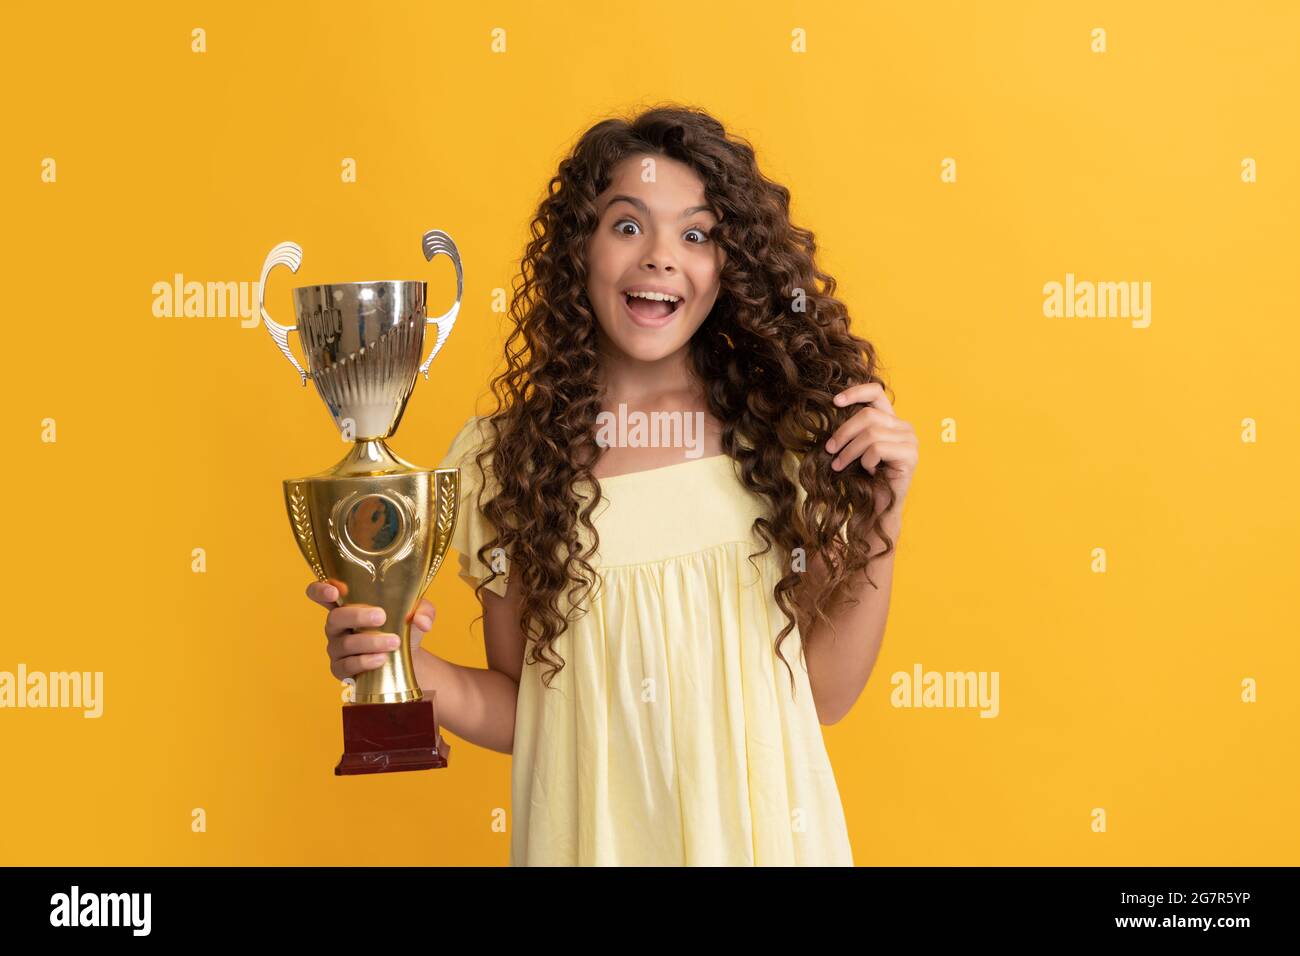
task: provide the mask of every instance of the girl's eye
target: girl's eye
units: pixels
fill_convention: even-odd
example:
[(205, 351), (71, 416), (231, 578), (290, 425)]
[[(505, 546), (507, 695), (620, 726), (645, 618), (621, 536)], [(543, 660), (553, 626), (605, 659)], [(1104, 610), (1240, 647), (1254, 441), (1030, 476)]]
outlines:
[[(615, 222), (614, 229), (624, 235), (634, 235), (639, 234), (639, 226), (634, 220), (628, 219), (623, 219)], [(695, 233), (700, 235), (700, 239), (696, 240), (691, 244), (701, 244), (710, 240), (707, 232), (698, 228), (692, 228), (684, 235), (689, 235)], [(634, 227), (638, 231), (631, 233), (624, 231), (623, 225), (629, 225)]]

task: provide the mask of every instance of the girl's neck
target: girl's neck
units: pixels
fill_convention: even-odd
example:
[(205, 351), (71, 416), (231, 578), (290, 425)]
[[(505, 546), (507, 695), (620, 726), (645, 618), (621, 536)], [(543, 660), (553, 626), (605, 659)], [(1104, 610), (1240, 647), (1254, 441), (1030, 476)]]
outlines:
[(693, 373), (690, 364), (688, 346), (674, 353), (651, 362), (634, 359), (621, 352), (606, 350), (601, 352), (603, 393), (603, 404), (607, 407), (617, 407), (620, 403), (641, 408), (669, 405), (674, 407), (703, 405), (703, 387)]

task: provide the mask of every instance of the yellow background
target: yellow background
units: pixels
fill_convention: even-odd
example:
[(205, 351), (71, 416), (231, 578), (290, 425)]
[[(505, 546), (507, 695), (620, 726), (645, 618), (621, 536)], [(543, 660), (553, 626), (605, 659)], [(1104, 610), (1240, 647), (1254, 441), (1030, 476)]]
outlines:
[[(918, 428), (921, 461), (907, 506), (888, 633), (874, 676), (851, 715), (825, 732), (859, 864), (1300, 864), (1297, 786), (1297, 345), (1299, 7), (1292, 3), (665, 3), (645, 4), (156, 3), (125, 8), (53, 3), (8, 8), (1, 43), (6, 352), (3, 372), (6, 606), (0, 669), (104, 671), (105, 716), (89, 721), (76, 710), (1, 710), (0, 864), (505, 864), (509, 838), (491, 823), (509, 804), (509, 758), (453, 738), (451, 767), (437, 772), (334, 778), (341, 738), (339, 686), (328, 672), (320, 610), (302, 595), (311, 576), (291, 537), (280, 482), (330, 465), (344, 450), (314, 390), (303, 388), (264, 330), (230, 318), (154, 317), (154, 282), (255, 281), (272, 245), (292, 239), (306, 252), (300, 273), (272, 272), (267, 309), (290, 325), (292, 286), (349, 279), (428, 278), (434, 306), (453, 295), (450, 263), (424, 264), (417, 238), (430, 227), (451, 233), (466, 263), (465, 307), (429, 383), (419, 382), (393, 448), (430, 467), (481, 401), (506, 331), (491, 296), (509, 285), (545, 183), (578, 134), (606, 115), (668, 99), (706, 107), (757, 147), (763, 169), (792, 189), (795, 221), (817, 232), (821, 264), (888, 365), (897, 413)], [(889, 675), (923, 668), (1000, 672), (1001, 714), (891, 708)], [(1087, 280), (1152, 282), (1152, 324), (1043, 317), (1041, 287), (1070, 273)], [(440, 610), (427, 646), (462, 664), (485, 663), (472, 592), (446, 567), (428, 593)], [(340, 182), (342, 158), (357, 159), (358, 183)], [(1242, 158), (1258, 161), (1258, 183), (1241, 182)], [(958, 182), (939, 181), (944, 157), (957, 160)], [(1092, 28), (1107, 30), (1107, 53), (1090, 51)], [(206, 29), (207, 53), (191, 53), (192, 28)], [(1258, 703), (1240, 701), (1244, 678), (1258, 681)], [(57, 183), (40, 181), (43, 158), (57, 160)], [(191, 571), (191, 549), (206, 549), (207, 573)], [(793, 29), (807, 30), (807, 53), (791, 52)], [(57, 443), (40, 441), (44, 418), (57, 421)], [(1258, 442), (1240, 440), (1244, 418), (1258, 422)], [(506, 53), (490, 51), (492, 29), (506, 30)], [(1092, 832), (1092, 809), (1106, 809), (1107, 832)], [(1107, 549), (1107, 573), (1090, 570), (1097, 547)], [(941, 442), (943, 420), (956, 420), (958, 441)]]

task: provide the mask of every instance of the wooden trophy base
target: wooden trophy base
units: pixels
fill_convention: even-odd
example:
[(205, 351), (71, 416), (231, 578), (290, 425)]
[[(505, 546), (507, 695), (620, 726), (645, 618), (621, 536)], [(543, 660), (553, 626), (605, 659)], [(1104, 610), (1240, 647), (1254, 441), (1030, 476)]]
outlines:
[(335, 775), (377, 773), (429, 769), (446, 767), (450, 749), (438, 730), (432, 696), (427, 696), (417, 701), (370, 704), (347, 704), (343, 709), (345, 751), (334, 771)]

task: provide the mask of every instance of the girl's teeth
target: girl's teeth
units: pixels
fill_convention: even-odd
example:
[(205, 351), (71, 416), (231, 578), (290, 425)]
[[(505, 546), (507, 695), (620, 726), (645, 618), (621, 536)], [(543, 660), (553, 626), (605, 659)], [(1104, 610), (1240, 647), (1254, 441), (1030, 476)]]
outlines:
[(657, 301), (665, 301), (673, 303), (679, 300), (675, 297), (657, 293), (635, 292), (630, 292), (626, 294), (632, 297), (645, 298)]

